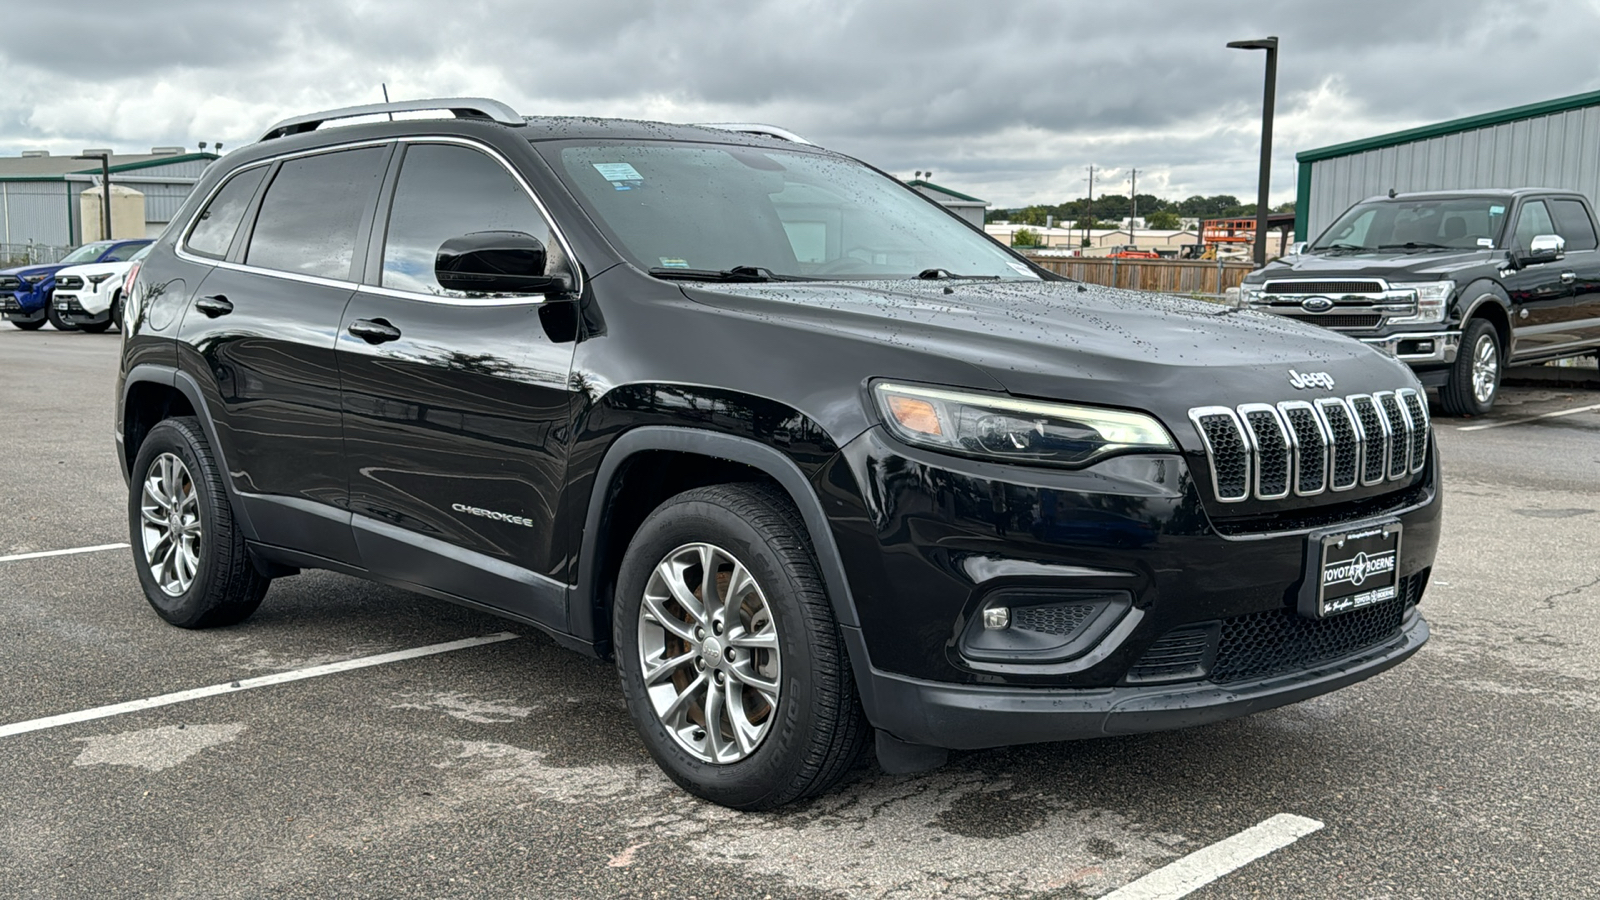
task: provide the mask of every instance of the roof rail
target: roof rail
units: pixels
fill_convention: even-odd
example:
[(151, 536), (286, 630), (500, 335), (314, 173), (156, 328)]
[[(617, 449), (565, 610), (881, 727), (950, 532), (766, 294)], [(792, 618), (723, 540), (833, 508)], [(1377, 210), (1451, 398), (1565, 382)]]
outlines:
[(812, 142), (787, 129), (771, 125), (755, 123), (696, 123), (698, 127), (702, 127), (734, 132), (768, 136), (791, 142), (815, 146)]
[(507, 105), (499, 101), (483, 98), (458, 97), (411, 100), (349, 107), (313, 113), (285, 119), (273, 125), (261, 136), (260, 141), (312, 131), (326, 122), (337, 119), (402, 112), (448, 110), (458, 118), (488, 120), (511, 126), (525, 125), (525, 120)]

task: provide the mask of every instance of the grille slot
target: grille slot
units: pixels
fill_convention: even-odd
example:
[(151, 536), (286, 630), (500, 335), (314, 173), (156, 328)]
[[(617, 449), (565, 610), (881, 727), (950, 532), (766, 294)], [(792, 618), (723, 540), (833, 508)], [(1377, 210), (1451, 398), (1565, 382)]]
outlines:
[(1247, 499), (1278, 500), (1292, 493), (1303, 497), (1402, 480), (1422, 470), (1426, 461), (1430, 424), (1425, 399), (1413, 388), (1306, 401), (1285, 401), (1274, 407), (1267, 404), (1242, 404), (1236, 410), (1225, 407), (1201, 407), (1189, 410), (1189, 416), (1201, 436), (1211, 468), (1216, 499), (1233, 504)]
[(1312, 404), (1296, 401), (1279, 404), (1279, 409), (1293, 436), (1295, 448), (1295, 492), (1303, 497), (1322, 493), (1327, 487), (1329, 437)]
[(1011, 627), (1015, 629), (1054, 635), (1070, 635), (1078, 631), (1092, 619), (1098, 607), (1091, 604), (1076, 604), (1063, 606), (1039, 606), (1013, 609), (1011, 619)]
[(1388, 456), (1389, 436), (1386, 423), (1370, 395), (1355, 395), (1347, 398), (1361, 428), (1364, 451), (1362, 484), (1369, 485), (1380, 483), (1384, 479)]
[(1385, 286), (1381, 283), (1373, 281), (1293, 281), (1289, 282), (1268, 282), (1263, 289), (1265, 294), (1323, 295), (1380, 294), (1385, 291)]
[(0, 291), (15, 291), (19, 289), (20, 285), (20, 279), (15, 276), (0, 276)]
[(1250, 436), (1256, 455), (1256, 495), (1261, 499), (1279, 499), (1289, 494), (1290, 446), (1288, 434), (1275, 409), (1269, 406), (1248, 404), (1240, 407), (1240, 412)]
[(60, 277), (57, 282), (57, 288), (76, 289), (83, 287), (83, 280), (80, 276), (74, 275), (66, 275)]
[(1396, 393), (1407, 410), (1412, 428), (1410, 435), (1410, 446), (1411, 472), (1417, 472), (1424, 466), (1429, 436), (1429, 419), (1426, 404), (1415, 390), (1405, 389)]
[(1214, 407), (1192, 410), (1190, 415), (1200, 431), (1212, 467), (1214, 492), (1220, 501), (1233, 502), (1248, 499), (1250, 488), (1251, 453), (1236, 415), (1232, 409)]
[(1378, 326), (1382, 320), (1382, 315), (1377, 313), (1331, 313), (1327, 314), (1285, 314), (1284, 317), (1311, 324), (1332, 328), (1370, 328)]

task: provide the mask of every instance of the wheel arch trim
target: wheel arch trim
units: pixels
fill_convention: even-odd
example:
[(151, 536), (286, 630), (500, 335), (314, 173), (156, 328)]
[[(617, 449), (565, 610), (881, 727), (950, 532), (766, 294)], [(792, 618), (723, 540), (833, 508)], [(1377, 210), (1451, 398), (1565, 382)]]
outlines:
[(749, 438), (688, 427), (640, 426), (622, 434), (608, 448), (598, 468), (585, 517), (579, 560), (579, 576), (569, 603), (569, 630), (579, 637), (599, 642), (609, 635), (584, 635), (599, 603), (602, 557), (603, 520), (611, 491), (622, 466), (631, 457), (646, 451), (672, 451), (722, 459), (750, 466), (773, 478), (797, 506), (811, 540), (837, 622), (845, 628), (859, 628), (859, 621), (842, 560), (820, 500), (807, 477), (794, 461), (778, 450)]
[(130, 369), (124, 378), (119, 404), (121, 415), (117, 437), (124, 476), (130, 479), (135, 453), (125, 442), (130, 395), (135, 385), (152, 383), (174, 389), (185, 398), (193, 409), (220, 471), (224, 474), (223, 483), (233, 510), (235, 525), (240, 528), (247, 540), (258, 540), (257, 532), (232, 482), (224, 448), (218, 439), (213, 421), (201, 387), (193, 376), (175, 367), (156, 363), (141, 363)]

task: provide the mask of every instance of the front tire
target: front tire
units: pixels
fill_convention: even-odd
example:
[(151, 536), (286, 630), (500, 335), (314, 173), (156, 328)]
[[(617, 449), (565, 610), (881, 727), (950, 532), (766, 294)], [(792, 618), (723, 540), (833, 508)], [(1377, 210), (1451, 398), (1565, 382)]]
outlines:
[(47, 300), (47, 313), (46, 317), (54, 329), (65, 332), (79, 330), (77, 325), (64, 321), (58, 313), (53, 304), (53, 300)]
[(1484, 319), (1473, 319), (1466, 325), (1456, 360), (1452, 365), (1447, 382), (1440, 390), (1441, 404), (1447, 414), (1454, 416), (1472, 416), (1483, 415), (1489, 412), (1497, 395), (1504, 366), (1505, 351), (1501, 344), (1498, 333), (1491, 322)]
[(726, 806), (748, 810), (769, 809), (824, 791), (840, 780), (863, 754), (871, 732), (859, 702), (842, 639), (798, 512), (781, 491), (761, 485), (735, 484), (699, 488), (675, 496), (655, 510), (639, 528), (624, 557), (619, 574), (613, 617), (614, 648), (625, 700), (647, 749), (669, 777), (690, 793)]
[(32, 331), (40, 329), (46, 322), (46, 317), (42, 317), (32, 320), (19, 320), (15, 319), (11, 320), (12, 324), (17, 328), (23, 330)]
[(136, 571), (148, 602), (167, 623), (186, 628), (206, 628), (236, 624), (248, 618), (260, 604), (271, 581), (257, 571), (246, 551), (243, 535), (236, 526), (221, 474), (196, 418), (184, 417), (163, 420), (150, 430), (136, 455), (129, 493), (129, 529)]
[(83, 323), (78, 326), (82, 331), (89, 333), (104, 333), (115, 323), (119, 321), (120, 307), (120, 294), (114, 296), (112, 301), (108, 308), (106, 317), (103, 321)]

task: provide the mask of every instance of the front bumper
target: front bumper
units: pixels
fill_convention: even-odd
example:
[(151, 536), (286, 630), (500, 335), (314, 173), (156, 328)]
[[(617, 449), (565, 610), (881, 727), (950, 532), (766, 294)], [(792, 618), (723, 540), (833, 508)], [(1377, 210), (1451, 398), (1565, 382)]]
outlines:
[(51, 303), (58, 317), (68, 324), (74, 325), (97, 324), (108, 320), (110, 316), (110, 308), (103, 308), (97, 313), (85, 308), (84, 300), (76, 293), (71, 293), (58, 289), (53, 295)]
[(1404, 332), (1378, 337), (1360, 337), (1359, 340), (1409, 364), (1449, 364), (1454, 362), (1458, 353), (1461, 334), (1457, 331), (1437, 331), (1433, 332)]
[[(1122, 457), (1079, 472), (1028, 470), (919, 451), (873, 429), (849, 445), (819, 474), (817, 483), (851, 587), (858, 626), (844, 629), (864, 706), (873, 724), (901, 742), (951, 748), (973, 748), (1165, 729), (1211, 722), (1303, 700), (1379, 673), (1411, 655), (1427, 639), (1427, 627), (1416, 611), (1436, 553), (1440, 515), (1434, 454), (1420, 472), (1374, 493), (1289, 500), (1283, 514), (1209, 506), (1185, 456)], [(1297, 614), (1314, 534), (1397, 519), (1405, 530), (1395, 571), (1405, 588), (1363, 620), (1354, 613), (1318, 621)], [(1082, 627), (1084, 639), (1047, 658), (980, 656), (972, 637), (1001, 595), (1030, 597), (1010, 604), (1013, 614), (1033, 603), (1107, 605), (1112, 611)], [(1192, 653), (1173, 668), (1174, 648), (1193, 637)]]
[(44, 305), (28, 306), (14, 293), (6, 293), (0, 296), (0, 320), (29, 322), (42, 320), (46, 316), (47, 310)]
[[(1429, 626), (1413, 607), (1408, 611), (1398, 638), (1308, 671), (1221, 686), (1207, 682), (1150, 687), (1118, 686), (1092, 690), (1058, 690), (950, 684), (915, 679), (873, 670), (866, 679), (856, 676), (872, 724), (906, 743), (954, 749), (980, 749), (1018, 744), (1061, 741), (1168, 730), (1203, 725), (1277, 708), (1346, 687), (1391, 668), (1416, 653), (1429, 637)], [(846, 639), (864, 649), (859, 630), (845, 629)]]

